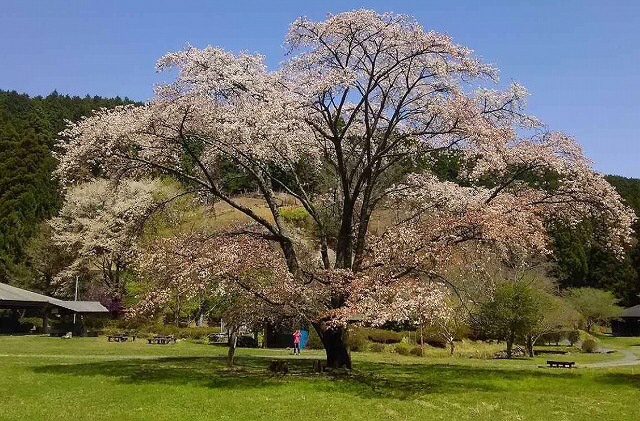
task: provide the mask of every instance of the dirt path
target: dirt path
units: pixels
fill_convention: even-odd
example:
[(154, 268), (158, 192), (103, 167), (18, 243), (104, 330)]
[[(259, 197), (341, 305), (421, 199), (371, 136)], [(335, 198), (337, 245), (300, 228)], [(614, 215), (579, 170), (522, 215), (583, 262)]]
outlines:
[(584, 364), (580, 364), (579, 367), (592, 368), (602, 368), (624, 366), (636, 365), (640, 364), (640, 359), (632, 351), (624, 349), (618, 349), (617, 351), (621, 352), (624, 356), (624, 358), (618, 360), (598, 363)]

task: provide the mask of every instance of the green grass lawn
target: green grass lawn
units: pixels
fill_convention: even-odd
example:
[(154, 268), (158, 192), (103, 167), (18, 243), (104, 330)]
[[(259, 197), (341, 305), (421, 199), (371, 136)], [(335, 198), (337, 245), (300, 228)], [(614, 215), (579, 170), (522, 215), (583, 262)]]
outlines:
[[(507, 361), (472, 358), (469, 348), (461, 357), (452, 358), (436, 353), (425, 358), (407, 357), (391, 354), (353, 353), (355, 369), (351, 376), (313, 375), (311, 359), (323, 356), (321, 352), (311, 351), (296, 359), (284, 351), (240, 349), (235, 370), (225, 369), (224, 348), (183, 341), (175, 345), (155, 346), (142, 341), (120, 344), (107, 342), (105, 338), (76, 338), (66, 341), (56, 338), (25, 336), (0, 336), (0, 420), (339, 420), (573, 420), (591, 419), (608, 420), (640, 420), (640, 366), (605, 368), (550, 369), (538, 368), (548, 357)], [(284, 376), (272, 376), (265, 368), (272, 358), (290, 358), (291, 373)], [(585, 363), (620, 360), (621, 355), (598, 355), (570, 354), (556, 357)], [(606, 347), (625, 348), (640, 344), (640, 339), (607, 339)]]

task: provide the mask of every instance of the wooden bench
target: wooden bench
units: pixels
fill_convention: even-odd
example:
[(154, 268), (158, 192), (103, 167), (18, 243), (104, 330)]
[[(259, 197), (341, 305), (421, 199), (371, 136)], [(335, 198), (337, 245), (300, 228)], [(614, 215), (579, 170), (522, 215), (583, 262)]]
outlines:
[(176, 341), (175, 337), (170, 335), (171, 336), (156, 336), (147, 339), (149, 345), (150, 344), (160, 344), (164, 345), (172, 343), (175, 343)]
[(575, 364), (575, 362), (560, 361), (556, 361), (548, 360), (547, 363), (549, 367), (556, 368), (561, 368), (559, 367), (568, 368), (572, 368)]

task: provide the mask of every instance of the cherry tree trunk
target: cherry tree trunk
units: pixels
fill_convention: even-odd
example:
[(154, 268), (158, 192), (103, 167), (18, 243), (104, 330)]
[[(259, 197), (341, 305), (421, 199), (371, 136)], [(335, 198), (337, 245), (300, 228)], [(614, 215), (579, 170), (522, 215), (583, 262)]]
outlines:
[(337, 239), (337, 243), (335, 251), (336, 253), (336, 268), (340, 268), (347, 269), (352, 267), (353, 250), (352, 248), (353, 216), (353, 203), (345, 200), (344, 207)]
[(327, 358), (327, 368), (344, 368), (351, 369), (352, 367), (350, 354), (349, 354), (345, 340), (345, 329), (341, 327), (323, 329), (319, 324), (313, 324), (324, 346)]
[(228, 367), (232, 367), (234, 362), (234, 358), (236, 349), (237, 341), (237, 334), (235, 329), (230, 329), (229, 332), (229, 337), (227, 360), (227, 365)]

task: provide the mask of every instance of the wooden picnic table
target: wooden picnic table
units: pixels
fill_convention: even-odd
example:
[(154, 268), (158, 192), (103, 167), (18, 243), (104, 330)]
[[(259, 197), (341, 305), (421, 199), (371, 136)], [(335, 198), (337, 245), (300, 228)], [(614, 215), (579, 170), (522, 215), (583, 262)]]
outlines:
[(572, 368), (575, 364), (575, 362), (562, 361), (558, 361), (548, 360), (547, 363), (550, 367), (555, 368), (561, 368), (559, 367), (568, 368)]
[(148, 344), (161, 344), (165, 345), (171, 343), (175, 343), (176, 341), (175, 337), (173, 335), (165, 336), (158, 335), (150, 338), (147, 338)]
[(130, 340), (135, 342), (136, 337), (135, 335), (119, 334), (116, 334), (112, 335), (108, 335), (108, 341), (111, 342), (111, 341), (118, 342), (126, 342)]
[(228, 344), (229, 340), (229, 338), (227, 334), (223, 333), (214, 333), (209, 335), (208, 336), (210, 345), (211, 344)]

